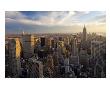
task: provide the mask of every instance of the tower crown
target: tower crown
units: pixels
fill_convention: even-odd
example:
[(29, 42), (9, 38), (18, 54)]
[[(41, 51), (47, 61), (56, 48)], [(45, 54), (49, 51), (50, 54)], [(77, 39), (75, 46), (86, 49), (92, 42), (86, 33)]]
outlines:
[(82, 38), (82, 39), (84, 43), (87, 39), (87, 34), (85, 25), (84, 25)]
[(86, 28), (84, 24), (83, 32), (86, 32)]

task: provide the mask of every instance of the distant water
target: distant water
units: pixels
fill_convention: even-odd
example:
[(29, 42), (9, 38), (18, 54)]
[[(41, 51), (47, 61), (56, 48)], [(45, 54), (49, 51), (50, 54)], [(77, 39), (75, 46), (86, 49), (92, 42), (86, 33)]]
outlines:
[(96, 34), (104, 36), (106, 36), (106, 33), (104, 32), (100, 32), (96, 33)]

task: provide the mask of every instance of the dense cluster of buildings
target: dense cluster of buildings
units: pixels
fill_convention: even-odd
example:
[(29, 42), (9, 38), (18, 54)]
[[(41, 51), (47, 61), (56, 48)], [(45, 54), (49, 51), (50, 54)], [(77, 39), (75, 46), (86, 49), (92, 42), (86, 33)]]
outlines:
[(12, 77), (17, 78), (15, 77), (26, 78), (92, 78), (96, 77), (97, 78), (101, 78), (106, 77), (106, 37), (98, 35), (94, 33), (90, 34), (87, 33), (86, 28), (84, 25), (83, 32), (74, 34), (26, 34), (24, 33), (20, 35), (15, 35), (6, 37), (5, 48), (5, 59), (6, 57), (5, 66), (5, 77)]

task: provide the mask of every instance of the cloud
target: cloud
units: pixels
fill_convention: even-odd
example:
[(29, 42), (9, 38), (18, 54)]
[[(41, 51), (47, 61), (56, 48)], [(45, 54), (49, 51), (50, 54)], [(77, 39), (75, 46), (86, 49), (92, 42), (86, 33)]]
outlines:
[(27, 17), (25, 15), (21, 15), (23, 14), (17, 11), (7, 11), (5, 12), (5, 16), (6, 18), (15, 19), (23, 19)]
[(97, 16), (92, 20), (96, 20), (100, 23), (105, 23), (106, 21), (106, 16), (104, 15), (100, 15), (102, 16)]
[(70, 19), (71, 21), (71, 16), (72, 18), (75, 14), (76, 13), (71, 11), (67, 14), (69, 15), (67, 15), (60, 20), (58, 24), (60, 24), (67, 23), (68, 24), (67, 22), (69, 21), (71, 23)]
[[(82, 12), (78, 11), (69, 11), (71, 12), (63, 11), (58, 11), (48, 12), (46, 13), (48, 14), (44, 15), (43, 14), (38, 17), (38, 18), (36, 17), (35, 19), (35, 16), (39, 15), (38, 14), (38, 12), (34, 13), (34, 17), (34, 19), (29, 19), (27, 14), (27, 16), (20, 12), (12, 11), (10, 11), (5, 13), (6, 15), (6, 22), (9, 22), (17, 20), (16, 21), (16, 22), (24, 24), (37, 25), (45, 25), (49, 26), (54, 25), (65, 25), (63, 26), (68, 25), (80, 24), (84, 22), (85, 23), (91, 23), (95, 22), (93, 23), (100, 22), (104, 22), (105, 20), (105, 15), (100, 15), (96, 16), (98, 15), (94, 16), (96, 15), (92, 16), (89, 14), (92, 12), (88, 11), (80, 11)], [(88, 17), (89, 15), (90, 17), (90, 18)]]
[[(97, 25), (99, 29), (101, 25), (105, 25), (106, 23), (106, 17), (105, 12), (83, 11), (56, 11), (34, 12), (34, 14), (29, 12), (26, 13), (17, 11), (7, 11), (6, 10), (5, 15), (6, 31), (9, 31), (9, 28), (11, 32), (12, 30), (13, 32), (22, 30), (30, 32), (34, 31), (35, 33), (35, 31), (39, 32), (43, 31), (48, 32), (54, 31), (52, 32), (72, 32), (74, 30), (79, 32), (82, 28), (81, 28), (84, 24), (90, 28), (92, 28)], [(94, 29), (89, 30), (91, 31)]]
[(6, 24), (8, 22), (13, 23), (14, 20), (14, 22), (17, 21), (15, 22), (23, 24), (27, 24), (30, 25), (28, 24), (33, 25), (53, 25), (57, 24), (58, 20), (59, 22), (59, 17), (62, 17), (63, 16), (63, 12), (51, 12), (47, 14), (49, 15), (42, 15), (38, 18), (40, 19), (33, 19), (35, 20), (29, 19), (27, 18), (29, 17), (27, 17), (20, 12), (12, 12), (10, 11), (5, 13), (6, 17), (5, 15), (6, 19)]

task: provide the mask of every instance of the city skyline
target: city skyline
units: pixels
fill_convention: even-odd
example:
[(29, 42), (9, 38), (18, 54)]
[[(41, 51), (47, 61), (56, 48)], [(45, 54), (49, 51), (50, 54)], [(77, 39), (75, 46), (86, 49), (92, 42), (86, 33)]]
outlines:
[(20, 34), (13, 34), (12, 36), (8, 35), (5, 38), (5, 77), (8, 78), (57, 78), (105, 78), (106, 76), (106, 37), (104, 36), (98, 35), (94, 33), (90, 34), (89, 35), (85, 25), (82, 31), (82, 33), (72, 34), (46, 34), (42, 35), (38, 34), (30, 34), (26, 33)]
[(6, 34), (9, 33), (22, 33), (23, 31), (27, 33), (77, 33), (82, 32), (82, 29), (85, 24), (88, 31), (88, 33), (94, 32), (97, 33), (101, 33), (105, 34), (106, 32), (106, 15), (105, 11), (6, 11), (5, 14), (5, 23)]

